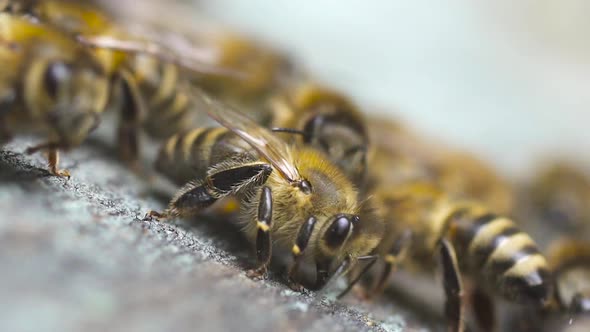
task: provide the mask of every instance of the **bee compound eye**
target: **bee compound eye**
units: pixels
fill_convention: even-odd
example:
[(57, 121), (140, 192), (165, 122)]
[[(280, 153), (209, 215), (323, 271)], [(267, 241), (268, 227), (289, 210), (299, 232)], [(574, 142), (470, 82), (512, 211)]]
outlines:
[(299, 188), (301, 189), (303, 193), (308, 194), (310, 194), (311, 193), (313, 188), (312, 187), (311, 183), (307, 180), (302, 180), (299, 184)]
[(335, 248), (341, 246), (348, 236), (349, 233), (352, 226), (352, 222), (350, 216), (338, 216), (332, 223), (324, 236), (326, 244), (331, 248)]
[(45, 71), (43, 79), (44, 88), (50, 96), (56, 98), (57, 94), (60, 83), (61, 85), (70, 75), (70, 69), (67, 65), (62, 62), (53, 62), (49, 63)]

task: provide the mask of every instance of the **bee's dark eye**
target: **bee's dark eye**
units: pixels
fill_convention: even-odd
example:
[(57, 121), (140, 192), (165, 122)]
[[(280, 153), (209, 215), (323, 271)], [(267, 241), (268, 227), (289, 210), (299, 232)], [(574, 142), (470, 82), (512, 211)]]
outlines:
[(53, 62), (48, 65), (45, 72), (44, 77), (44, 86), (49, 96), (53, 97), (57, 96), (58, 89), (60, 84), (69, 77), (70, 73), (70, 68), (65, 64), (61, 62)]
[(332, 248), (336, 248), (342, 245), (342, 244), (346, 239), (349, 233), (352, 226), (352, 219), (348, 216), (338, 216), (332, 223), (324, 236), (325, 241), (328, 246)]
[(310, 194), (312, 191), (312, 186), (310, 182), (306, 180), (304, 180), (299, 183), (299, 187), (302, 191), (302, 192), (306, 194)]

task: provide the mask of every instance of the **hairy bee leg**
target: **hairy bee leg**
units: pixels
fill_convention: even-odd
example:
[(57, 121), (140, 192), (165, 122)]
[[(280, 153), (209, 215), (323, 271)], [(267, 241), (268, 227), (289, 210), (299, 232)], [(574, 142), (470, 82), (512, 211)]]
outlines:
[(455, 251), (453, 247), (448, 240), (442, 239), (440, 242), (440, 256), (443, 275), (443, 285), (446, 299), (445, 302), (445, 314), (447, 321), (449, 331), (458, 332), (464, 331), (463, 312), (463, 305), (462, 300), (463, 292), (463, 288)]
[(147, 112), (145, 103), (131, 74), (126, 70), (122, 70), (119, 74), (122, 90), (123, 104), (120, 115), (120, 120), (117, 135), (119, 154), (120, 158), (130, 166), (134, 171), (140, 171), (139, 160), (139, 152), (140, 148), (139, 139), (139, 129), (143, 118)]
[(298, 291), (302, 291), (302, 286), (294, 280), (294, 276), (298, 269), (299, 265), (314, 229), (317, 219), (312, 215), (300, 228), (297, 235), (295, 243), (292, 248), (292, 252), (293, 262), (289, 269), (288, 276), (289, 284), (292, 289)]
[(385, 287), (385, 286), (391, 275), (395, 270), (400, 261), (404, 258), (406, 252), (410, 244), (412, 233), (408, 230), (403, 233), (395, 242), (389, 254), (383, 257), (385, 264), (381, 273), (379, 277), (376, 281), (370, 292), (367, 297), (369, 299), (373, 298), (381, 293)]
[(167, 219), (173, 217), (186, 217), (195, 215), (205, 208), (213, 204), (217, 199), (213, 197), (207, 184), (193, 183), (187, 183), (170, 202), (168, 208), (163, 212), (151, 211), (148, 213), (150, 217), (155, 217), (159, 219)]
[(268, 264), (270, 263), (272, 248), (270, 229), (272, 225), (272, 210), (273, 206), (272, 193), (268, 186), (263, 187), (260, 195), (258, 207), (257, 222), (256, 252), (257, 260), (257, 266), (255, 269), (248, 271), (248, 276), (254, 278), (263, 277), (266, 273)]
[(477, 321), (479, 325), (483, 331), (494, 331), (496, 321), (494, 304), (492, 299), (484, 290), (479, 287), (475, 287), (469, 296), (470, 296), (474, 314)]
[(246, 165), (241, 165), (221, 170), (207, 176), (203, 183), (199, 182), (191, 182), (184, 186), (170, 202), (168, 207), (164, 213), (158, 213), (166, 218), (171, 217), (183, 217), (195, 215), (221, 198), (233, 194), (251, 186), (265, 183), (272, 170), (268, 164), (260, 162)]

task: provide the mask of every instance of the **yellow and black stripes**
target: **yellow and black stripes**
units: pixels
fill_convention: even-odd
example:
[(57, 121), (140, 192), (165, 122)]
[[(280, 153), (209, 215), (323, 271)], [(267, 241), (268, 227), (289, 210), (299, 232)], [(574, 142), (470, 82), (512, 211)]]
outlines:
[(529, 235), (521, 231), (510, 219), (490, 213), (476, 214), (468, 209), (459, 209), (448, 219), (448, 236), (458, 252), (459, 262), (461, 266), (486, 282), (488, 287), (495, 289), (506, 298), (519, 302), (530, 302), (545, 305), (549, 299), (551, 292), (550, 274), (546, 259), (539, 251), (537, 246)]
[(154, 57), (139, 54), (130, 59), (131, 64), (130, 66), (138, 85), (145, 100), (148, 111), (148, 115), (145, 124), (146, 131), (151, 137), (161, 138), (168, 137), (175, 133), (181, 132), (195, 125), (190, 119), (192, 115), (192, 107), (190, 94), (187, 88), (188, 84), (180, 75), (179, 69), (176, 65), (162, 61)]
[(204, 127), (187, 131), (170, 137), (162, 146), (156, 164), (156, 169), (177, 183), (185, 183), (197, 177), (201, 177), (205, 175), (207, 169), (210, 165), (210, 159), (213, 146), (219, 141), (227, 136), (229, 132), (226, 128), (220, 127)]

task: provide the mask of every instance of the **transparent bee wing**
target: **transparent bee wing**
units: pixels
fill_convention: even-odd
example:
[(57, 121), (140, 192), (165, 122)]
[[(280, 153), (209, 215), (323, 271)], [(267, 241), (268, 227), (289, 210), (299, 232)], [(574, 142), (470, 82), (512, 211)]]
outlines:
[(209, 97), (202, 92), (194, 88), (195, 94), (203, 103), (209, 115), (223, 126), (229, 129), (243, 139), (255, 149), (259, 152), (261, 156), (273, 165), (281, 175), (285, 179), (292, 183), (301, 181), (302, 179), (296, 167), (292, 164), (289, 149), (287, 143), (278, 138), (270, 131), (260, 126), (254, 121), (242, 113), (224, 104)]
[(169, 48), (168, 45), (163, 45), (155, 42), (144, 40), (135, 40), (103, 35), (91, 36), (78, 35), (77, 38), (80, 43), (91, 47), (108, 49), (133, 53), (142, 53), (151, 55), (167, 62), (173, 63), (196, 74), (210, 74), (228, 77), (238, 80), (245, 78), (245, 74), (237, 70), (233, 69), (225, 68), (209, 63), (211, 58), (206, 49), (202, 49), (193, 47), (188, 51), (184, 45), (181, 57), (176, 51), (174, 47)]

